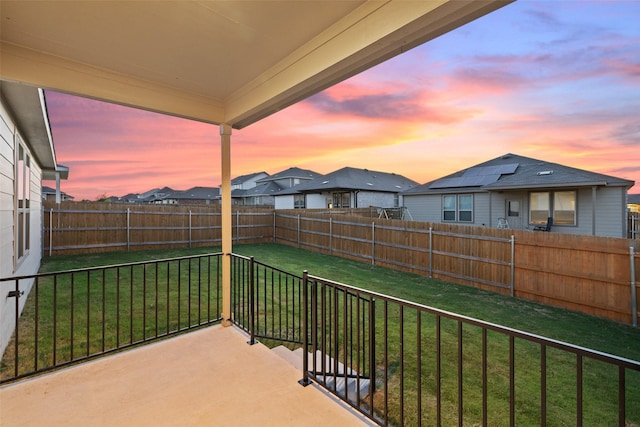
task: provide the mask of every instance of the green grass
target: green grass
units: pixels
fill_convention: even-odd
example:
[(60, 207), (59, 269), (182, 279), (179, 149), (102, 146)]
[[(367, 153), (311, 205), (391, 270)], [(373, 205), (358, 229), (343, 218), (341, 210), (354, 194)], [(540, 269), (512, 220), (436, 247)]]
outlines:
[[(631, 359), (640, 361), (640, 330), (614, 322), (463, 286), (281, 245), (264, 244), (235, 246), (234, 253), (254, 257), (258, 261), (298, 275), (307, 269), (310, 274), (422, 304)], [(376, 371), (379, 379), (386, 370), (389, 375), (388, 384), (379, 384), (375, 399), (376, 413), (383, 416), (385, 409), (384, 395), (385, 385), (389, 397), (387, 408), (389, 419), (393, 424), (400, 424), (399, 401), (401, 395), (405, 406), (404, 420), (406, 425), (415, 425), (419, 415), (425, 425), (435, 425), (435, 315), (427, 313), (420, 314), (421, 375), (419, 379), (413, 374), (417, 369), (417, 310), (404, 309), (404, 329), (399, 331), (399, 307), (390, 304), (387, 331), (389, 353), (386, 361), (380, 349), (376, 355)], [(515, 391), (516, 409), (515, 420), (517, 425), (540, 425), (540, 419), (540, 346), (518, 339), (515, 343)], [(549, 347), (547, 351), (548, 373), (547, 425), (575, 425), (576, 411), (575, 357)], [(611, 425), (617, 422), (617, 370), (602, 363), (584, 359), (584, 425)], [(505, 425), (509, 423), (509, 338), (490, 330), (488, 334), (488, 425)], [(481, 425), (481, 329), (471, 325), (463, 325), (463, 424)], [(458, 368), (458, 322), (448, 319), (441, 319), (442, 359), (442, 389), (443, 425), (457, 424)], [(54, 271), (214, 252), (220, 248), (201, 248), (190, 250), (162, 250), (46, 258), (41, 271)], [(626, 377), (628, 426), (640, 424), (640, 372), (629, 372)], [(376, 306), (376, 341), (381, 345), (384, 326), (381, 307)], [(422, 412), (418, 415), (417, 396), (418, 380), (422, 390)], [(27, 319), (33, 309), (33, 296), (30, 296), (22, 319)], [(146, 309), (153, 322), (146, 328), (155, 328), (154, 301)], [(398, 341), (402, 332), (404, 339), (404, 358), (400, 361)], [(176, 318), (171, 309), (159, 322)], [(125, 323), (121, 332), (126, 339), (129, 325)], [(400, 379), (400, 362), (404, 365), (405, 376)], [(86, 299), (86, 293), (79, 292), (74, 298)], [(401, 379), (404, 389), (400, 394)], [(82, 346), (77, 351), (87, 351)], [(4, 361), (5, 368), (11, 362)]]

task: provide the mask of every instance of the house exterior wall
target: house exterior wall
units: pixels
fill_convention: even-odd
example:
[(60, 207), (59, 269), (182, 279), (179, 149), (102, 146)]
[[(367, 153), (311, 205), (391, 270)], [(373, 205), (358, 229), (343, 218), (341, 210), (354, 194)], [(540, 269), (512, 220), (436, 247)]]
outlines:
[(331, 198), (331, 194), (306, 194), (306, 208), (311, 209), (325, 209), (328, 207), (327, 203), (327, 199)]
[[(508, 220), (510, 229), (531, 229), (529, 222), (529, 191), (506, 192), (478, 193), (473, 193), (473, 222), (458, 222), (462, 224), (496, 227), (498, 218), (503, 217)], [(626, 191), (624, 187), (598, 187), (596, 191), (595, 204), (595, 236), (625, 238), (627, 234), (626, 226)], [(577, 198), (576, 225), (552, 225), (552, 231), (569, 234), (590, 235), (594, 234), (593, 219), (593, 192), (592, 187), (577, 189)], [(405, 194), (403, 200), (413, 219), (417, 221), (436, 222), (443, 222), (442, 194), (424, 195), (415, 195)], [(509, 200), (518, 201), (520, 205), (520, 215), (516, 217), (509, 217), (507, 211), (507, 204)], [(566, 189), (557, 189), (553, 191), (562, 191)]]
[(275, 196), (274, 199), (274, 205), (275, 209), (294, 209), (294, 195), (283, 195), (281, 196)]
[(369, 206), (388, 208), (397, 207), (394, 202), (394, 193), (376, 192), (359, 191), (356, 195), (357, 201), (357, 205), (352, 207), (366, 208), (364, 207), (371, 207)]
[[(0, 102), (0, 273), (0, 277), (7, 277), (33, 274), (38, 271), (41, 259), (42, 200), (41, 189), (42, 171), (29, 150), (28, 142), (21, 138), (31, 159), (30, 176), (30, 230), (29, 234), (30, 244), (30, 250), (17, 262), (16, 255), (14, 231), (16, 218), (14, 197), (15, 189), (16, 172), (15, 165), (16, 154), (15, 136), (17, 131), (15, 124), (4, 105)], [(12, 334), (15, 324), (15, 299), (5, 297), (8, 292), (15, 289), (15, 283), (0, 282), (0, 354), (2, 354)], [(19, 312), (23, 308), (32, 285), (32, 281), (20, 281), (20, 290), (25, 292), (19, 300)]]

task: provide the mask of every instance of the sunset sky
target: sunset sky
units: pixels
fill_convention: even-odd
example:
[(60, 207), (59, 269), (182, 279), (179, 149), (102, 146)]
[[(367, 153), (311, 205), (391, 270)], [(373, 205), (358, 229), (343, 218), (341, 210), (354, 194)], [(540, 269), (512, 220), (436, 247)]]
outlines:
[[(639, 183), (629, 191), (640, 194), (640, 1), (534, 1), (520, 0), (442, 37), (416, 48), (242, 130), (232, 132), (232, 177), (263, 170), (271, 174), (295, 166), (325, 173), (347, 166), (401, 174), (421, 184), (509, 152), (633, 180)], [(70, 167), (69, 179), (61, 184), (62, 190), (77, 200), (139, 192), (165, 186), (182, 191), (194, 186), (216, 186), (220, 184), (219, 127), (56, 93), (48, 91), (46, 97), (58, 163)]]

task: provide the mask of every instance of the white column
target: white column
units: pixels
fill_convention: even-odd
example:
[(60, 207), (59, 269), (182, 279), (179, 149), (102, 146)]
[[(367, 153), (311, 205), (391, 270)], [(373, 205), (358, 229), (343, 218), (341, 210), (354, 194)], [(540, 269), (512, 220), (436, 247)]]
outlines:
[(231, 265), (232, 241), (232, 218), (230, 164), (230, 154), (231, 150), (230, 145), (232, 128), (227, 124), (220, 124), (221, 146), (221, 218), (222, 240), (222, 313), (221, 312), (223, 326), (227, 326), (231, 325)]
[(56, 183), (56, 189), (55, 200), (57, 204), (60, 204), (61, 203), (61, 199), (60, 180), (60, 173), (56, 171), (55, 173)]

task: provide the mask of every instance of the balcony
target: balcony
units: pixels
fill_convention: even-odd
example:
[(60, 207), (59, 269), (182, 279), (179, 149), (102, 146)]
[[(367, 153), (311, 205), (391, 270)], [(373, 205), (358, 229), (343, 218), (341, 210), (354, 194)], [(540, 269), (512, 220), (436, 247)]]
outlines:
[[(635, 425), (640, 416), (640, 362), (618, 357), (305, 274), (298, 276), (243, 256), (231, 255), (231, 301), (233, 327), (220, 327), (222, 254), (218, 253), (4, 279), (17, 295), (30, 281), (32, 303), (19, 319), (0, 372), (3, 423), (38, 425), (38, 415), (49, 425), (70, 423), (199, 425), (203, 423), (263, 424), (400, 425), (442, 425), (459, 424), (534, 425), (538, 424)], [(274, 350), (283, 346), (298, 352), (297, 370)]]
[(247, 345), (248, 337), (236, 327), (213, 326), (192, 332), (0, 388), (0, 421), (3, 426), (46, 426), (96, 425), (133, 426), (150, 425), (157, 426), (248, 425), (319, 425), (360, 426), (369, 424), (363, 416), (348, 408), (319, 387), (301, 387), (297, 382), (301, 377), (301, 372), (263, 345)]

